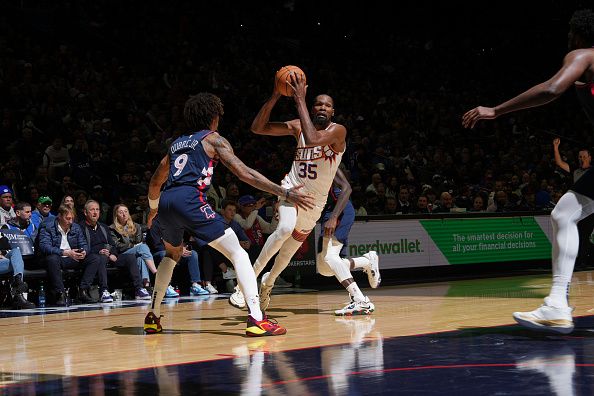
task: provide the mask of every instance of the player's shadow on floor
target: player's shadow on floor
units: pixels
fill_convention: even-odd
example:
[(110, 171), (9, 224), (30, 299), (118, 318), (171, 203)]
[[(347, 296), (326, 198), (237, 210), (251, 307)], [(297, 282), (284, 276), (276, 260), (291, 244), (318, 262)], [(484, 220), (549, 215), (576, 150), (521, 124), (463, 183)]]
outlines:
[(151, 337), (152, 336), (158, 337), (160, 334), (167, 335), (171, 334), (175, 335), (180, 334), (209, 334), (227, 336), (242, 337), (242, 338), (246, 337), (244, 329), (241, 329), (241, 331), (235, 332), (222, 331), (214, 330), (192, 330), (170, 329), (163, 329), (162, 333), (154, 334), (145, 334), (143, 328), (144, 327), (133, 327), (117, 326), (113, 326), (108, 328), (104, 328), (103, 330), (113, 331), (118, 335), (131, 335)]
[(280, 308), (271, 308), (266, 311), (266, 313), (282, 313), (286, 312), (291, 313), (295, 315), (313, 315), (324, 314), (330, 312), (329, 310), (325, 310), (313, 308), (284, 308), (278, 307)]

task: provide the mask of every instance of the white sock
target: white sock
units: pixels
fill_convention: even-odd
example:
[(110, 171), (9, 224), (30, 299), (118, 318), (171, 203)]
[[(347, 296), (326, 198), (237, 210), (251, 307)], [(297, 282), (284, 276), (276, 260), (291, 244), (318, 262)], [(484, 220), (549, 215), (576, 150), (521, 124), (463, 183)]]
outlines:
[(362, 269), (367, 268), (371, 265), (370, 260), (364, 257), (356, 257), (350, 259), (353, 260), (354, 264), (354, 268), (360, 268)]
[(349, 293), (353, 297), (355, 301), (365, 301), (365, 296), (363, 295), (356, 282), (353, 282), (346, 288)]
[(233, 263), (237, 276), (238, 283), (243, 291), (250, 314), (257, 322), (263, 320), (263, 314), (260, 308), (257, 283), (255, 274), (252, 268), (247, 252), (240, 246), (238, 238), (231, 228), (228, 228), (223, 236), (212, 242), (209, 245), (221, 252)]

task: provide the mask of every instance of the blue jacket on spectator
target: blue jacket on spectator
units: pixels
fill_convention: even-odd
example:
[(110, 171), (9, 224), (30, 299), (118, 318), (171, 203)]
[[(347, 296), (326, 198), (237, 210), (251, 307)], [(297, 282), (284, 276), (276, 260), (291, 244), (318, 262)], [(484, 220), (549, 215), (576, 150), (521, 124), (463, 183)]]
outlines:
[[(56, 254), (62, 256), (64, 251), (60, 248), (62, 236), (58, 228), (58, 219), (56, 218), (51, 221), (43, 222), (39, 231), (39, 252), (44, 255)], [(83, 232), (79, 224), (73, 223), (70, 228), (67, 234), (67, 238), (71, 248), (74, 249), (82, 249), (88, 253), (88, 246)]]
[(35, 209), (32, 213), (31, 219), (31, 223), (38, 229), (40, 228), (42, 223), (49, 222), (50, 222), (55, 219), (56, 219), (56, 216), (50, 212), (47, 217), (42, 216), (38, 209)]

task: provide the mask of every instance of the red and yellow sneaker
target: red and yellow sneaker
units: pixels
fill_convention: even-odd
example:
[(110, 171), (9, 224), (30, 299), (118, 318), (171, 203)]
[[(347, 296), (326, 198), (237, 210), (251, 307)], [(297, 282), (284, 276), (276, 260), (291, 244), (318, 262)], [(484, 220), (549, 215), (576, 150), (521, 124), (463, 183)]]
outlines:
[(283, 335), (287, 333), (286, 329), (278, 324), (276, 320), (270, 319), (265, 315), (261, 321), (257, 321), (249, 314), (247, 321), (246, 335), (250, 337), (268, 336), (272, 336)]
[(146, 316), (145, 318), (144, 325), (144, 332), (148, 334), (153, 334), (162, 332), (162, 327), (160, 323), (160, 317), (157, 317), (153, 312), (149, 312)]

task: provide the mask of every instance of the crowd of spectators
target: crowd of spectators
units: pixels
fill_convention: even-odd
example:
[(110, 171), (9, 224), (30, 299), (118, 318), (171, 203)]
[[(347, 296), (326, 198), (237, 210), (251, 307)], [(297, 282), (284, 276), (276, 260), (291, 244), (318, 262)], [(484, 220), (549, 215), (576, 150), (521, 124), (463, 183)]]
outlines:
[[(341, 164), (353, 187), (352, 200), (358, 215), (396, 215), (456, 212), (496, 212), (549, 210), (572, 182), (571, 174), (556, 165), (552, 143), (556, 133), (562, 136), (561, 156), (574, 165), (579, 150), (592, 145), (591, 127), (581, 117), (568, 117), (576, 101), (570, 94), (545, 110), (534, 110), (464, 131), (460, 119), (464, 111), (478, 104), (493, 104), (553, 72), (563, 52), (564, 27), (554, 15), (573, 12), (553, 3), (542, 7), (540, 20), (521, 20), (533, 11), (521, 6), (515, 19), (507, 21), (506, 31), (496, 30), (496, 16), (477, 36), (468, 32), (481, 26), (477, 23), (452, 30), (452, 24), (461, 20), (453, 12), (442, 19), (440, 5), (426, 18), (412, 5), (393, 20), (381, 15), (381, 10), (370, 6), (367, 17), (378, 10), (372, 22), (353, 24), (356, 12), (340, 14), (339, 22), (331, 22), (332, 4), (313, 8), (295, 0), (263, 7), (257, 16), (244, 5), (224, 1), (210, 6), (209, 15), (220, 15), (215, 21), (205, 20), (206, 6), (182, 1), (174, 7), (164, 3), (133, 1), (116, 4), (103, 0), (91, 3), (21, 2), (8, 6), (0, 22), (0, 134), (4, 143), (0, 147), (0, 222), (18, 221), (13, 205), (27, 201), (34, 210), (31, 222), (37, 230), (45, 219), (52, 220), (61, 204), (71, 207), (75, 222), (84, 223), (89, 198), (99, 206), (97, 222), (110, 225), (116, 254), (137, 253), (141, 280), (156, 270), (152, 256), (137, 245), (139, 235), (122, 237), (124, 226), (137, 232), (146, 225), (148, 211), (147, 188), (152, 173), (171, 141), (184, 131), (182, 109), (189, 94), (207, 90), (221, 96), (226, 108), (220, 128), (242, 160), (271, 179), (280, 181), (292, 162), (294, 143), (289, 137), (271, 138), (250, 134), (249, 127), (261, 103), (271, 94), (274, 71), (285, 64), (297, 64), (308, 74), (309, 98), (324, 91), (335, 98), (336, 120), (348, 128), (348, 148)], [(253, 225), (254, 218), (238, 198), (250, 194), (255, 202), (262, 196), (219, 166), (208, 195), (214, 207), (223, 212), (225, 202), (235, 202), (240, 215)], [(291, 98), (286, 98), (273, 111), (274, 121), (297, 117)], [(266, 219), (255, 218), (266, 233), (271, 212)], [(286, 26), (285, 20), (299, 20), (297, 30)], [(126, 214), (114, 217), (113, 208), (125, 208)], [(538, 24), (543, 17), (556, 23)]]

